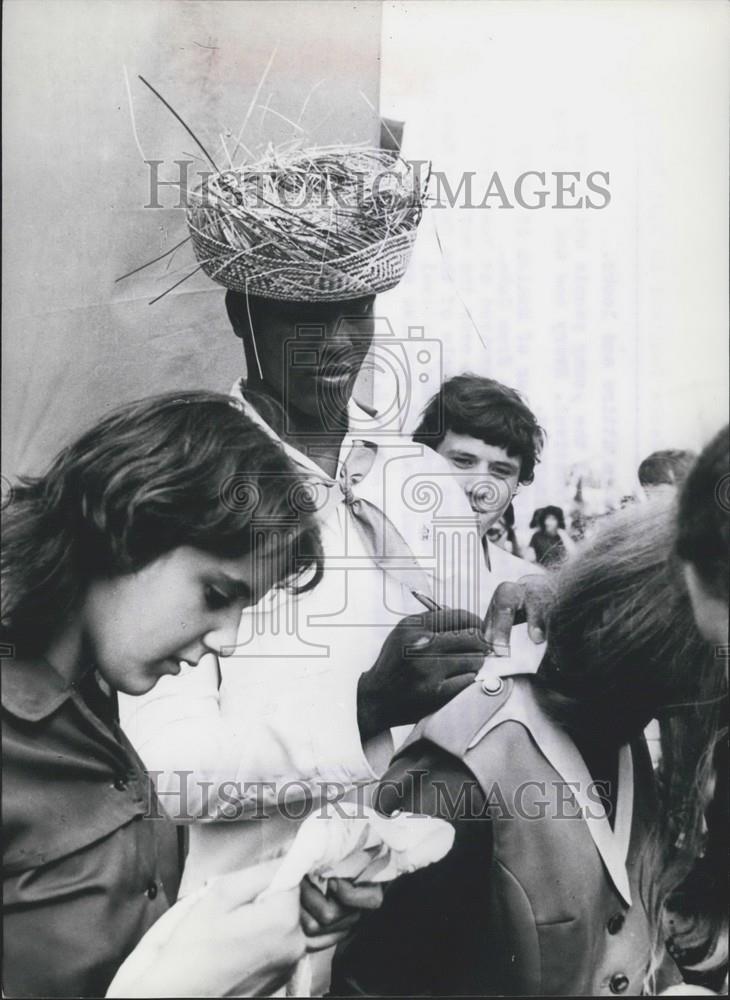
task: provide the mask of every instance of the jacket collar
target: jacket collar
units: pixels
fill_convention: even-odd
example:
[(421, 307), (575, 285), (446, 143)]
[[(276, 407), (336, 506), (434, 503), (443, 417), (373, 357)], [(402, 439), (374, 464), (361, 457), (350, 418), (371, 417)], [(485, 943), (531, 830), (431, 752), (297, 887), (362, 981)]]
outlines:
[(509, 698), (472, 739), (469, 749), (474, 746), (491, 730), (503, 722), (511, 720), (521, 722), (529, 732), (544, 757), (569, 786), (608, 874), (614, 886), (627, 905), (631, 906), (631, 895), (626, 865), (633, 817), (634, 790), (633, 759), (630, 746), (624, 745), (619, 749), (618, 782), (615, 823), (612, 829), (601, 803), (587, 793), (594, 782), (576, 746), (567, 734), (547, 718), (535, 699), (530, 680), (513, 677), (514, 687)]
[(16, 717), (26, 721), (36, 722), (46, 718), (58, 709), (74, 693), (75, 685), (58, 674), (44, 658), (22, 660), (8, 657), (2, 659), (2, 688), (1, 697), (3, 708)]

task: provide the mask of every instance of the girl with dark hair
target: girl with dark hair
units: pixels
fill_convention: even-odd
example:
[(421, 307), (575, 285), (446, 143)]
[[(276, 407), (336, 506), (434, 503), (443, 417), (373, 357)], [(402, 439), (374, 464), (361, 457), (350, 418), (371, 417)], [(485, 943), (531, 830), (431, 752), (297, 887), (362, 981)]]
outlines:
[[(150, 690), (163, 675), (179, 673), (181, 660), (193, 665), (209, 650), (222, 655), (234, 645), (241, 611), (273, 586), (314, 587), (322, 573), (318, 529), (294, 499), (303, 485), (283, 451), (227, 397), (203, 393), (176, 393), (127, 405), (62, 451), (45, 474), (15, 485), (3, 517), (2, 578), (2, 640), (4, 871), (4, 990), (11, 996), (103, 996), (120, 965), (174, 899), (178, 845), (172, 824), (165, 822), (141, 763), (116, 721), (116, 692), (138, 695)], [(175, 932), (140, 986), (142, 996), (268, 992), (285, 980), (302, 952), (298, 892), (252, 902), (268, 881), (261, 873), (249, 872), (215, 896), (208, 893)]]
[[(673, 517), (666, 505), (619, 513), (556, 577), (557, 601), (549, 620), (547, 653), (537, 675), (521, 674), (519, 661), (488, 660), (474, 685), (418, 726), (378, 786), (380, 809), (426, 812), (450, 820), (456, 828), (455, 846), (442, 862), (393, 884), (380, 912), (371, 916), (338, 952), (332, 989), (336, 995), (632, 995), (661, 988), (680, 978), (664, 952), (663, 903), (683, 863), (676, 846), (693, 855), (705, 794), (695, 781), (706, 748), (714, 738), (727, 679), (695, 627), (689, 602), (673, 567)], [(684, 781), (657, 789), (643, 734), (647, 722), (654, 717), (673, 726), (674, 756)]]
[[(672, 949), (687, 982), (727, 992), (728, 950), (728, 897), (727, 858), (730, 806), (728, 799), (728, 701), (722, 706), (721, 729), (716, 740), (705, 749), (702, 787), (707, 789), (703, 829), (677, 853), (684, 862), (684, 879), (676, 879), (666, 907), (665, 923)], [(690, 470), (680, 491), (677, 521), (676, 551), (699, 631), (713, 647), (718, 662), (727, 666), (730, 596), (730, 428), (726, 425), (712, 438)], [(682, 805), (681, 790), (687, 779), (676, 761), (672, 731), (663, 742), (663, 779), (674, 796), (679, 811)]]
[(555, 568), (565, 561), (569, 553), (573, 551), (574, 545), (566, 530), (562, 508), (551, 505), (535, 510), (530, 526), (539, 528), (533, 534), (528, 547), (528, 559), (547, 568)]

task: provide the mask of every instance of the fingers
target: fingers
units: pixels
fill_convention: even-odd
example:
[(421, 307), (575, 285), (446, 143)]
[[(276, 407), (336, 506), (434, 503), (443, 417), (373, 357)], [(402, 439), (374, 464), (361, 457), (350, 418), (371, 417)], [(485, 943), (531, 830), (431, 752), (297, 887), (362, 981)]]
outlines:
[[(311, 945), (311, 939), (340, 934), (350, 931), (360, 919), (360, 911), (349, 911), (339, 919), (327, 924), (320, 923), (309, 913), (305, 910), (301, 910), (300, 917), (300, 922), (302, 930), (307, 939), (306, 945), (308, 950), (312, 950)], [(321, 945), (313, 950), (318, 950), (325, 946)]]
[(433, 632), (471, 632), (478, 635), (482, 635), (482, 622), (479, 616), (464, 609), (445, 609), (432, 613), (429, 625)]
[(301, 886), (301, 926), (308, 939), (306, 945), (308, 951), (318, 951), (332, 946), (347, 936), (357, 922), (363, 910), (375, 910), (381, 906), (383, 899), (383, 887), (373, 884), (355, 885), (351, 880), (333, 879), (329, 882), (327, 894), (322, 893), (310, 880), (304, 879)]
[(473, 655), (458, 655), (440, 657), (437, 666), (434, 666), (432, 673), (437, 676), (440, 674), (443, 679), (446, 679), (464, 674), (469, 674), (474, 675), (484, 666), (485, 652), (481, 652)]
[(437, 658), (463, 653), (486, 655), (489, 647), (481, 632), (476, 633), (471, 632), (439, 633), (422, 635), (413, 641), (403, 643), (403, 653), (404, 657), (415, 656)]
[[(334, 932), (330, 932), (315, 936), (307, 936), (305, 939), (305, 945), (307, 953), (313, 953), (325, 950), (334, 947), (351, 935), (353, 927), (347, 927)], [(356, 914), (354, 924), (360, 918)]]
[(512, 626), (525, 620), (524, 613), (524, 602), (525, 588), (518, 583), (508, 581), (498, 585), (492, 597), (484, 622), (484, 636), (492, 654), (496, 656), (510, 656), (510, 638)]
[(450, 701), (473, 683), (477, 672), (473, 673), (469, 672), (450, 677), (444, 680), (439, 687), (438, 692), (441, 706)]
[(537, 644), (544, 642), (547, 628), (547, 618), (556, 597), (551, 578), (547, 574), (543, 575), (534, 574), (526, 576), (520, 579), (519, 584), (524, 586), (525, 592), (525, 606), (529, 636), (532, 641)]
[(301, 884), (301, 923), (304, 931), (309, 937), (350, 928), (357, 920), (359, 914), (329, 894), (325, 895), (306, 877)]
[(445, 608), (437, 611), (420, 613), (408, 616), (399, 623), (401, 627), (410, 628), (423, 632), (439, 633), (446, 632), (472, 632), (480, 635), (482, 631), (482, 621), (478, 616), (464, 609), (457, 609)]
[(383, 888), (381, 884), (369, 883), (357, 885), (348, 879), (331, 879), (328, 892), (342, 904), (353, 909), (375, 910), (381, 906), (383, 901)]
[(513, 625), (527, 621), (529, 638), (537, 644), (544, 642), (546, 633), (548, 615), (555, 600), (555, 594), (551, 580), (548, 575), (531, 574), (523, 577), (518, 582), (503, 582), (495, 589), (484, 623), (484, 634), (493, 656), (510, 656), (510, 635)]

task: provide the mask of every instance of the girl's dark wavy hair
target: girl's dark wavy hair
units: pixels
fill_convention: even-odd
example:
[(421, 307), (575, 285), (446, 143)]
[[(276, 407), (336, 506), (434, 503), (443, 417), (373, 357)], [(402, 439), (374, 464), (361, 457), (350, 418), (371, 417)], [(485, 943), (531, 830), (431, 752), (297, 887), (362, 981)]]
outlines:
[[(658, 499), (644, 505), (634, 505), (607, 518), (599, 534), (585, 543), (556, 576), (557, 598), (548, 621), (548, 650), (537, 676), (538, 696), (556, 722), (578, 738), (614, 747), (639, 737), (652, 717), (659, 720), (663, 753), (659, 785), (658, 821), (642, 858), (641, 891), (657, 937), (654, 953), (656, 967), (664, 950), (662, 914), (670, 894), (682, 882), (692, 864), (703, 851), (703, 817), (713, 779), (711, 755), (721, 735), (727, 695), (726, 669), (697, 629), (674, 551), (676, 510), (674, 502)], [(715, 924), (711, 934), (722, 934), (723, 928)]]
[(299, 592), (314, 587), (322, 576), (324, 559), (305, 483), (280, 446), (247, 416), (233, 398), (205, 392), (175, 392), (124, 405), (59, 453), (44, 476), (24, 477), (12, 489), (2, 522), (2, 634), (19, 655), (39, 655), (76, 609), (91, 580), (134, 572), (179, 546), (191, 546), (227, 559), (254, 553), (255, 559), (273, 558), (280, 570), (278, 583)]

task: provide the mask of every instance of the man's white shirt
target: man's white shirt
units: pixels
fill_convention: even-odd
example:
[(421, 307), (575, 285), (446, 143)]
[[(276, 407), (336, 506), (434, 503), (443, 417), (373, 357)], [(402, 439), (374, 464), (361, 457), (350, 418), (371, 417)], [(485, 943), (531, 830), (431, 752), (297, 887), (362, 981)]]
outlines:
[[(300, 822), (312, 807), (374, 782), (386, 768), (394, 748), (389, 731), (362, 746), (357, 723), (357, 688), (359, 677), (374, 664), (389, 632), (406, 615), (425, 611), (422, 604), (393, 576), (374, 565), (338, 488), (310, 458), (284, 443), (285, 451), (305, 472), (333, 484), (318, 516), (325, 559), (324, 577), (315, 589), (297, 596), (275, 589), (242, 615), (236, 655), (219, 659), (207, 655), (195, 669), (185, 666), (178, 677), (163, 677), (152, 691), (138, 699), (120, 695), (120, 717), (126, 732), (155, 779), (162, 804), (172, 816), (200, 820), (191, 827), (183, 890), (190, 891), (209, 877), (278, 856), (290, 845)], [(432, 450), (385, 430), (354, 403), (350, 405), (350, 430), (341, 445), (337, 473), (356, 440), (377, 444), (376, 461), (353, 492), (383, 510), (408, 544), (432, 583), (432, 594), (440, 604), (484, 614), (496, 584), (531, 572), (530, 565), (490, 544), (491, 572), (487, 572), (474, 515), (451, 467)], [(523, 627), (514, 631), (513, 641), (536, 670), (540, 650), (527, 642)], [(247, 414), (277, 437), (247, 403)]]

